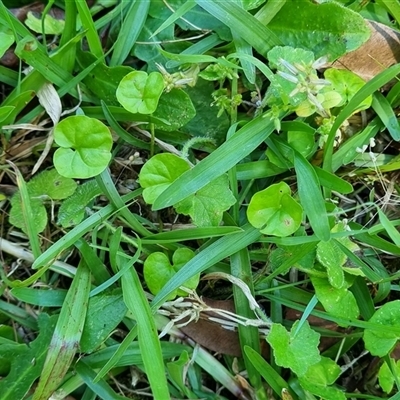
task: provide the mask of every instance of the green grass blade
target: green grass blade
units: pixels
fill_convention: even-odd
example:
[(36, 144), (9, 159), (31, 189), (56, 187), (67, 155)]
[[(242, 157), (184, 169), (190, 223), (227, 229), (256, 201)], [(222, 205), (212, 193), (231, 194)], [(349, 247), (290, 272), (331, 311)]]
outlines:
[(62, 381), (72, 362), (79, 345), (80, 338), (82, 333), (87, 311), (91, 281), (91, 274), (84, 261), (81, 261), (78, 268), (62, 307), (49, 348), (49, 349), (39, 382), (34, 394), (33, 400), (46, 399), (50, 397)]
[(254, 229), (250, 224), (247, 224), (242, 227), (243, 232), (232, 234), (219, 239), (206, 248), (206, 249), (199, 253), (192, 259), (173, 276), (156, 296), (152, 303), (152, 308), (157, 308), (164, 302), (169, 295), (171, 293), (182, 285), (191, 277), (196, 274), (201, 272), (227, 257), (237, 252), (255, 242), (259, 239), (261, 235), (258, 230)]
[(98, 58), (104, 55), (100, 39), (95, 27), (87, 2), (84, 0), (79, 0), (75, 2), (83, 27), (86, 31), (86, 35), (90, 51), (94, 55)]
[(35, 220), (31, 205), (31, 199), (27, 187), (26, 183), (23, 178), (22, 175), (15, 165), (11, 163), (12, 166), (16, 174), (19, 191), (21, 197), (22, 207), (22, 212), (24, 219), (26, 230), (34, 257), (39, 257), (41, 253), (39, 238), (36, 230), (33, 224)]
[(154, 37), (155, 36), (162, 31), (168, 27), (188, 12), (194, 7), (196, 6), (196, 4), (194, 0), (188, 0), (182, 4), (179, 8), (174, 11), (172, 15), (167, 18), (156, 30), (151, 36), (150, 38)]
[(233, 31), (234, 31), (256, 50), (262, 55), (266, 57), (267, 53), (272, 47), (282, 45), (282, 43), (278, 37), (268, 28), (260, 22), (253, 16), (242, 8), (233, 0), (217, 1), (219, 0), (196, 0), (197, 4), (226, 25)]
[(139, 35), (146, 20), (150, 4), (150, 0), (133, 0), (131, 5), (124, 19), (116, 41), (114, 47), (110, 62), (110, 66), (114, 66), (122, 64), (129, 54)]
[(150, 233), (136, 218), (129, 210), (116, 189), (109, 172), (107, 168), (100, 175), (96, 177), (96, 180), (103, 192), (108, 198), (113, 205), (118, 209), (122, 217), (124, 217), (134, 231), (144, 236), (148, 236)]
[(378, 208), (378, 211), (379, 219), (382, 225), (391, 239), (392, 239), (395, 245), (400, 246), (400, 234), (396, 228), (393, 225), (389, 219), (382, 210)]
[[(76, 2), (72, 1), (66, 1), (65, 4), (65, 26), (61, 36), (59, 46), (62, 47), (75, 37), (76, 33), (76, 14), (77, 16)], [(72, 73), (75, 64), (76, 54), (76, 47), (73, 50), (67, 53), (64, 57), (63, 64), (65, 68), (68, 72)]]
[[(137, 322), (138, 338), (139, 344), (146, 373), (150, 383), (154, 399), (165, 400), (170, 399), (168, 386), (165, 373), (162, 353), (158, 334), (153, 316), (136, 271), (134, 268), (130, 268), (121, 278), (124, 302), (133, 315)], [(120, 270), (125, 269), (123, 261), (120, 265)]]
[[(46, 265), (54, 261), (60, 253), (64, 251), (77, 242), (81, 237), (110, 216), (116, 211), (113, 205), (110, 204), (88, 218), (74, 228), (62, 237), (48, 249), (37, 258), (31, 268), (36, 269)], [(127, 202), (140, 195), (143, 189), (138, 189), (122, 197), (123, 202)]]
[[(248, 286), (252, 294), (254, 295), (254, 289), (252, 277), (251, 265), (247, 248), (244, 248), (231, 256), (231, 275), (240, 279)], [(246, 346), (249, 346), (259, 353), (261, 353), (261, 351), (258, 328), (254, 327), (239, 325), (238, 328), (240, 345), (242, 349)], [(233, 285), (233, 290), (235, 306), (235, 310), (237, 314), (247, 318), (252, 319), (255, 317), (254, 312), (250, 307), (248, 299), (241, 289), (237, 285)], [(266, 399), (266, 395), (263, 389), (260, 375), (246, 356), (244, 358), (245, 364), (249, 379), (257, 394), (257, 399)]]
[(380, 73), (363, 86), (351, 99), (336, 118), (328, 137), (325, 148), (323, 168), (331, 172), (332, 170), (332, 162), (333, 146), (336, 132), (344, 121), (351, 116), (354, 111), (358, 108), (360, 103), (377, 90), (399, 74), (400, 72), (400, 64), (396, 64)]
[(241, 160), (255, 149), (271, 134), (274, 129), (274, 124), (272, 120), (261, 116), (253, 120), (240, 129), (227, 141), (193, 168), (182, 175), (167, 188), (156, 200), (153, 205), (154, 210), (161, 209), (177, 203), (200, 189), (236, 165)]
[(279, 396), (281, 395), (283, 389), (289, 390), (290, 393), (293, 399), (297, 399), (297, 396), (290, 389), (289, 385), (272, 367), (263, 357), (252, 348), (247, 346), (244, 349), (245, 352), (250, 361), (263, 377), (268, 384), (273, 389), (275, 393)]
[(305, 211), (316, 236), (320, 239), (326, 241), (330, 239), (330, 228), (324, 200), (322, 195), (319, 181), (316, 172), (310, 163), (301, 155), (298, 152), (294, 151), (294, 165), (296, 172), (298, 187), (298, 191), (301, 204)]
[(372, 107), (383, 123), (389, 132), (393, 140), (400, 141), (400, 126), (396, 116), (393, 111), (392, 107), (386, 98), (380, 93), (376, 92), (373, 97)]

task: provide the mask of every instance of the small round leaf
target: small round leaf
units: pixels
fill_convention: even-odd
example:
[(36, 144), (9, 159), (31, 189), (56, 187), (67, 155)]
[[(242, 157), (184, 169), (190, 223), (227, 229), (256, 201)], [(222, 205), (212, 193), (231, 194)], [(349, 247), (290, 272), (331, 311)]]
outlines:
[(161, 95), (164, 89), (164, 80), (162, 76), (159, 72), (153, 72), (149, 74), (143, 71), (133, 71), (125, 76), (121, 81), (117, 89), (116, 96), (118, 100), (125, 109), (132, 113), (151, 114), (156, 110)]
[[(152, 294), (156, 295), (175, 274), (180, 269), (195, 255), (193, 251), (187, 248), (180, 248), (175, 251), (172, 258), (173, 263), (172, 266), (168, 258), (164, 253), (158, 252), (151, 253), (144, 262), (144, 267), (143, 272), (145, 281)], [(191, 289), (195, 289), (199, 282), (200, 274), (196, 274), (186, 281), (183, 286)], [(179, 289), (172, 292), (168, 298), (169, 300), (174, 299), (177, 295), (182, 296), (187, 296), (187, 292)]]
[(55, 151), (53, 162), (60, 175), (70, 178), (89, 178), (100, 174), (107, 166), (111, 158), (112, 137), (109, 130), (103, 123), (98, 120), (84, 116), (71, 116), (60, 122), (54, 129), (54, 136), (55, 142), (61, 147)]
[(187, 162), (178, 156), (168, 153), (161, 153), (163, 154), (158, 154), (149, 159), (142, 168), (139, 176), (140, 184), (144, 189), (143, 194), (143, 198), (147, 204), (153, 204), (157, 198), (169, 185), (190, 168)]
[(302, 220), (303, 210), (301, 206), (290, 195), (290, 188), (285, 182), (272, 185), (266, 189), (259, 192), (254, 195), (251, 200), (247, 212), (247, 216), (250, 223), (256, 228), (260, 229), (261, 234), (273, 235), (282, 237), (290, 235), (298, 229)]

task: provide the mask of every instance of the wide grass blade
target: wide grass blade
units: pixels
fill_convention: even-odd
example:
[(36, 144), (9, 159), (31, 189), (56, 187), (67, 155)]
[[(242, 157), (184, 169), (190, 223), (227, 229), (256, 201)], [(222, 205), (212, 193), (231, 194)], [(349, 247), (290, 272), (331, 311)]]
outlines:
[(319, 181), (316, 172), (310, 163), (301, 155), (298, 152), (294, 151), (294, 165), (296, 172), (298, 187), (298, 191), (301, 204), (305, 211), (316, 236), (320, 239), (326, 241), (330, 240), (330, 227), (324, 199), (322, 195)]
[(232, 137), (218, 148), (211, 154), (203, 160), (192, 169), (186, 172), (170, 185), (156, 200), (153, 205), (154, 210), (161, 209), (177, 203), (200, 189), (236, 165), (241, 160), (249, 154), (255, 149), (271, 134), (274, 129), (274, 122), (269, 118), (264, 118), (261, 116), (248, 123), (242, 128), (237, 131)]
[[(124, 302), (133, 315), (137, 323), (138, 340), (146, 373), (148, 377), (154, 398), (154, 399), (165, 400), (170, 398), (168, 386), (165, 373), (162, 353), (155, 322), (148, 302), (142, 287), (136, 270), (132, 267), (123, 274), (121, 278)], [(127, 262), (122, 257), (118, 257), (119, 270), (125, 270)], [(131, 260), (127, 263), (132, 266)]]
[(110, 66), (114, 66), (122, 64), (128, 56), (140, 33), (145, 23), (150, 5), (150, 0), (133, 0), (131, 5), (124, 19), (116, 41), (114, 45), (114, 50), (110, 62)]
[(400, 72), (400, 64), (396, 64), (377, 75), (361, 88), (351, 99), (336, 118), (334, 123), (330, 131), (325, 147), (323, 168), (332, 173), (332, 162), (333, 146), (336, 132), (344, 121), (351, 116), (354, 111), (358, 108), (360, 103), (377, 90), (399, 74)]
[(400, 139), (400, 127), (399, 123), (390, 103), (388, 101), (380, 92), (376, 92), (373, 97), (372, 107), (379, 117), (384, 125), (387, 129), (394, 140), (399, 141)]
[(82, 333), (87, 311), (91, 281), (91, 274), (84, 261), (81, 261), (64, 302), (56, 325), (47, 356), (39, 382), (38, 386), (34, 393), (33, 400), (47, 400), (53, 393), (61, 383), (72, 362), (79, 345), (80, 338)]
[(219, 239), (198, 254), (181, 268), (167, 283), (159, 293), (157, 294), (152, 303), (152, 308), (154, 309), (159, 307), (171, 293), (182, 285), (194, 275), (203, 271), (212, 266), (218, 262), (257, 241), (261, 235), (259, 231), (254, 228), (249, 224), (244, 225), (246, 226), (242, 226), (243, 232), (228, 235)]
[(269, 50), (275, 46), (282, 45), (282, 43), (278, 37), (268, 28), (260, 22), (253, 16), (237, 4), (235, 0), (227, 0), (223, 1), (213, 0), (196, 0), (196, 3), (205, 10), (225, 24), (233, 31), (234, 31), (263, 56), (266, 57)]

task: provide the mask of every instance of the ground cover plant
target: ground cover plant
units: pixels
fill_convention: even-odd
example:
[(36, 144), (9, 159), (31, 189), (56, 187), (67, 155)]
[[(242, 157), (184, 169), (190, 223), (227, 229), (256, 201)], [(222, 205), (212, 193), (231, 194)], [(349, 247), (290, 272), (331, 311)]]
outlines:
[(398, 175), (400, 128), (397, 116), (399, 104), (400, 2), (385, 0), (368, 1), (228, 0), (52, 1), (41, 3), (0, 0), (1, 162), (0, 188), (2, 217), (0, 244), (0, 400), (31, 399), (236, 399), (397, 399), (400, 395), (400, 312), (398, 258), (400, 252)]

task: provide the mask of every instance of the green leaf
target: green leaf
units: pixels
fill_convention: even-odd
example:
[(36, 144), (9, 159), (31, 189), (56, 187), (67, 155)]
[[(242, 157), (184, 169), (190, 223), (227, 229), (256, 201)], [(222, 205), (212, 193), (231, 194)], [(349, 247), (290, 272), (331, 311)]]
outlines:
[(341, 371), (340, 367), (332, 360), (326, 357), (321, 357), (321, 359), (318, 363), (311, 365), (306, 374), (299, 378), (299, 381), (302, 387), (313, 394), (319, 396), (324, 399), (335, 400), (345, 400), (346, 398), (345, 394), (340, 390), (332, 385), (340, 375)]
[[(107, 67), (104, 63), (98, 63), (82, 81), (93, 94), (101, 100), (102, 100), (109, 105), (120, 106), (116, 96), (116, 91), (121, 80), (129, 73), (133, 71), (132, 67), (124, 66)], [(82, 68), (86, 68), (97, 61), (97, 58), (91, 53), (82, 51), (78, 53), (78, 61)]]
[(295, 321), (289, 333), (281, 324), (273, 323), (269, 334), (266, 339), (273, 349), (275, 361), (277, 365), (290, 369), (300, 377), (306, 374), (307, 370), (313, 365), (319, 362), (321, 358), (319, 352), (318, 347), (320, 335), (310, 328), (309, 324), (306, 320), (295, 335), (299, 321)]
[(55, 316), (50, 318), (47, 314), (41, 313), (38, 318), (39, 330), (39, 334), (36, 339), (28, 345), (18, 345), (18, 349), (15, 346), (6, 348), (4, 345), (0, 345), (0, 356), (8, 360), (12, 360), (10, 373), (0, 381), (0, 391), (2, 400), (8, 400), (23, 399), (28, 392), (35, 380), (40, 376), (51, 339), (57, 317)]
[(72, 195), (75, 191), (77, 187), (76, 182), (72, 179), (64, 177), (59, 174), (55, 168), (50, 170), (46, 170), (39, 174), (27, 183), (28, 193), (33, 197), (44, 197), (46, 196), (54, 200), (64, 199)]
[(200, 227), (207, 226), (218, 226), (222, 220), (222, 216), (223, 212), (229, 209), (237, 201), (229, 188), (228, 175), (222, 175), (204, 187), (194, 194), (174, 205), (177, 212), (186, 215), (190, 215), (194, 224)]
[(303, 214), (303, 210), (300, 204), (295, 201), (291, 196), (291, 191), (289, 186), (285, 182), (280, 182), (269, 187), (255, 194), (251, 199), (247, 212), (247, 216), (250, 223), (256, 228), (260, 229), (260, 232), (267, 235), (273, 235), (282, 237), (291, 235), (298, 229), (301, 223)]
[(11, 32), (9, 33), (4, 32), (0, 32), (0, 56), (1, 58), (14, 42), (14, 36)]
[[(158, 252), (151, 253), (144, 262), (144, 277), (147, 285), (153, 294), (158, 294), (165, 285), (175, 274), (178, 271), (189, 261), (194, 257), (194, 252), (187, 248), (179, 248), (174, 253), (172, 257), (172, 266), (168, 258), (164, 253)], [(196, 288), (199, 282), (200, 275), (199, 273), (194, 275), (183, 284), (182, 286), (192, 289)], [(177, 289), (167, 298), (169, 299), (173, 299), (177, 296), (186, 296), (189, 294), (183, 290)]]
[(163, 93), (160, 98), (157, 108), (152, 116), (166, 121), (170, 124), (164, 124), (159, 122), (155, 122), (155, 128), (165, 131), (175, 131), (186, 124), (193, 119), (196, 114), (196, 111), (188, 94), (180, 89), (174, 89), (167, 93)]
[(90, 180), (80, 185), (79, 185), (74, 193), (62, 203), (59, 209), (58, 214), (58, 218), (57, 223), (61, 225), (64, 229), (65, 228), (77, 225), (84, 219), (85, 214), (85, 210), (89, 202), (102, 193), (100, 188), (95, 180)]
[(347, 287), (336, 288), (331, 285), (327, 279), (317, 277), (310, 275), (311, 281), (315, 290), (315, 293), (318, 299), (321, 303), (326, 311), (331, 315), (350, 320), (354, 320), (358, 318), (359, 314), (359, 309), (355, 298), (352, 292), (349, 291)]
[[(357, 75), (350, 71), (343, 69), (338, 69), (330, 68), (324, 72), (324, 78), (331, 82), (334, 90), (339, 93), (342, 98), (342, 102), (335, 106), (340, 106), (348, 103), (355, 94), (365, 85), (365, 81)], [(363, 100), (359, 105), (359, 107), (354, 112), (354, 113), (370, 107), (372, 102), (372, 96), (370, 95)], [(328, 90), (333, 90), (330, 86)]]
[(284, 43), (291, 46), (310, 50), (314, 53), (316, 58), (328, 55), (331, 60), (335, 59), (346, 53), (356, 49), (370, 37), (370, 31), (362, 17), (357, 13), (335, 2), (326, 2), (316, 4), (310, 1), (287, 0), (283, 6), (268, 25), (268, 28)]
[(376, 311), (369, 321), (369, 322), (387, 327), (387, 331), (379, 331), (369, 328), (365, 329), (363, 337), (366, 349), (374, 356), (383, 357), (389, 353), (400, 338), (400, 336), (390, 327), (400, 327), (400, 300), (396, 300), (384, 304), (381, 308)]
[(54, 140), (61, 147), (54, 152), (53, 160), (56, 168), (60, 175), (71, 178), (87, 178), (95, 176), (101, 173), (107, 166), (111, 158), (112, 137), (108, 128), (99, 120), (80, 115), (68, 117), (59, 123), (54, 130)]
[(133, 71), (125, 76), (121, 81), (117, 89), (116, 95), (118, 100), (126, 110), (133, 113), (150, 114), (154, 113), (157, 108), (159, 100), (164, 88), (164, 81), (162, 75), (158, 72), (152, 72), (149, 74), (143, 71)]
[(181, 175), (190, 168), (189, 164), (181, 158), (175, 155), (168, 153), (164, 153), (162, 154), (158, 154), (154, 156), (144, 164), (139, 175), (139, 180), (142, 187), (144, 188), (143, 195), (144, 200), (149, 204), (153, 204), (155, 200), (160, 196), (165, 189)]
[(273, 121), (268, 118), (258, 117), (249, 122), (207, 157), (201, 161), (193, 168), (187, 171), (169, 186), (162, 195), (157, 197), (152, 209), (156, 210), (167, 207), (184, 199), (202, 188), (237, 164), (241, 160), (255, 149), (271, 134), (274, 128)]
[[(379, 382), (379, 384), (383, 391), (389, 394), (392, 392), (395, 381), (395, 378), (387, 363), (383, 363), (379, 370), (378, 376)], [(394, 360), (389, 360), (391, 361), (393, 366), (394, 366), (394, 371), (396, 375), (398, 381), (400, 378), (400, 361), (399, 359), (396, 363)]]
[[(63, 199), (73, 194), (77, 185), (74, 180), (61, 176), (54, 168), (43, 172), (37, 175), (30, 181), (26, 184), (31, 206), (33, 218), (32, 224), (33, 228), (37, 234), (43, 231), (47, 224), (47, 213), (43, 203), (47, 200), (54, 200)], [(18, 191), (11, 199), (10, 223), (26, 232), (27, 229), (23, 212), (23, 206), (21, 197)]]
[[(353, 252), (359, 250), (359, 247), (347, 237), (342, 237), (344, 238), (332, 239), (328, 241), (318, 243), (317, 248), (317, 259), (327, 270), (328, 278), (330, 283), (333, 287), (338, 289), (342, 288), (346, 285), (343, 267), (348, 259), (347, 255), (340, 248), (335, 241), (336, 240)], [(331, 232), (343, 232), (347, 229), (343, 223), (339, 223), (332, 228)]]
[(294, 165), (296, 172), (298, 183), (298, 191), (301, 204), (305, 211), (316, 236), (322, 240), (329, 240), (330, 236), (330, 230), (328, 216), (326, 210), (324, 199), (322, 195), (319, 181), (315, 171), (311, 165), (302, 155), (295, 151), (294, 152)]
[(127, 309), (122, 297), (121, 293), (110, 294), (103, 293), (89, 299), (87, 315), (83, 329), (80, 345), (80, 351), (86, 353), (90, 353), (97, 349), (108, 337), (110, 334), (122, 320), (126, 313)]
[[(65, 21), (58, 19), (53, 18), (50, 14), (46, 14), (44, 18), (44, 33), (48, 35), (59, 35), (63, 32), (65, 25)], [(42, 34), (42, 19), (35, 17), (33, 13), (30, 10), (27, 14), (27, 18), (24, 23), (34, 32)]]

